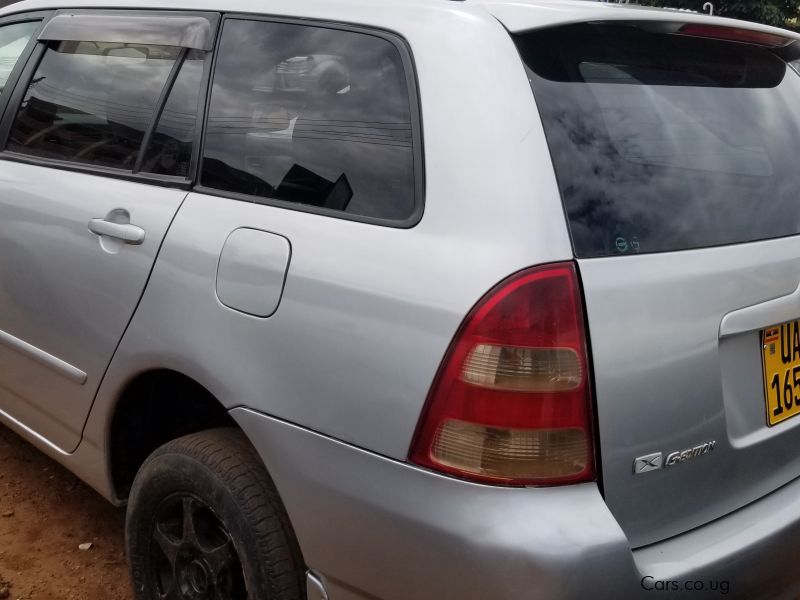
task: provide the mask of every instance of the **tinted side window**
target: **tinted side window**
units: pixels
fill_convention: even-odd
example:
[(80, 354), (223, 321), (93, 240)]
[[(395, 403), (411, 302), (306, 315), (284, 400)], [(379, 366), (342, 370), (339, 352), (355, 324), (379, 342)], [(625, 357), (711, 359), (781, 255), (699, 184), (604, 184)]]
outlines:
[(90, 42), (59, 42), (48, 48), (32, 79), (12, 127), (8, 147), (12, 151), (36, 156), (132, 170), (145, 132), (171, 68), (180, 52), (180, 48), (137, 44)]
[(7, 81), (12, 71), (34, 32), (39, 27), (39, 21), (31, 21), (33, 22), (16, 23), (7, 25), (0, 27), (0, 93), (4, 89)]
[(204, 52), (191, 51), (184, 61), (171, 90), (145, 155), (141, 170), (145, 172), (166, 175), (188, 177), (191, 157), (192, 145), (195, 133), (199, 94), (203, 71)]
[(371, 35), (303, 25), (230, 20), (225, 23), (213, 85), (207, 127), (201, 183), (206, 186), (237, 193), (338, 210), (356, 215), (401, 220), (413, 214), (414, 198), (411, 110), (403, 63), (399, 51), (390, 41)]

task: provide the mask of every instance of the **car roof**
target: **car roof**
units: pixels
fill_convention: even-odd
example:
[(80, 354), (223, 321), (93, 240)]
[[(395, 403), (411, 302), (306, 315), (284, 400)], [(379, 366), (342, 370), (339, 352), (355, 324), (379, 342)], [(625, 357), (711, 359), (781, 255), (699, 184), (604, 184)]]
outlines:
[(385, 26), (392, 21), (392, 14), (402, 15), (402, 21), (406, 23), (416, 21), (422, 26), (427, 13), (436, 14), (439, 19), (452, 12), (454, 27), (465, 17), (497, 19), (511, 33), (556, 25), (590, 21), (615, 20), (695, 22), (742, 28), (771, 33), (800, 40), (800, 34), (766, 25), (697, 13), (691, 11), (583, 0), (248, 0), (23, 0), (0, 9), (0, 15), (36, 10), (93, 8), (102, 9), (144, 9), (191, 10), (261, 14), (282, 17), (312, 18), (356, 24)]

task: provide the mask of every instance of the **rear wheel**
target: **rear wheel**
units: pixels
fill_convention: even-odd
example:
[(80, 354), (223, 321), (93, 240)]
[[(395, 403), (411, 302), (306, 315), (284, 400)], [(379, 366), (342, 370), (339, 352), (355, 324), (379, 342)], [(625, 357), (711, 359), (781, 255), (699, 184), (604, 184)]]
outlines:
[(303, 562), (287, 516), (272, 482), (256, 453), (238, 430), (226, 428), (211, 430), (179, 438), (157, 449), (146, 461), (136, 476), (130, 496), (126, 524), (126, 542), (136, 600), (298, 600), (305, 597)]

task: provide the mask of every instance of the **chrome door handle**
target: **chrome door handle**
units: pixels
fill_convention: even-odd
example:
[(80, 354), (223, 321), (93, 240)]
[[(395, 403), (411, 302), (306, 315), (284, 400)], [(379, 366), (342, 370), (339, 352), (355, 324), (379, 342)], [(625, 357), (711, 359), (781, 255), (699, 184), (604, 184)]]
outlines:
[(91, 232), (99, 236), (106, 236), (118, 239), (128, 244), (137, 245), (142, 244), (145, 238), (145, 231), (140, 227), (130, 224), (120, 224), (98, 218), (94, 218), (89, 221), (88, 228)]

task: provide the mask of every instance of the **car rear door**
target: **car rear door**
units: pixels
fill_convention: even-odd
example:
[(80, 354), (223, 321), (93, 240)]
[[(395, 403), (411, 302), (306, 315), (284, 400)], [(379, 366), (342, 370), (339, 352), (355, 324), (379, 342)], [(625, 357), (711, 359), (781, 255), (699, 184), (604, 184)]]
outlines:
[(6, 111), (0, 157), (0, 410), (3, 416), (32, 431), (64, 452), (75, 448), (100, 380), (141, 296), (164, 235), (187, 192), (202, 76), (217, 19), (214, 15), (125, 11), (74, 11), (55, 14), (40, 31), (37, 44)]
[(549, 28), (515, 35), (547, 134), (582, 281), (593, 360), (602, 486), (608, 504), (635, 548), (684, 532), (747, 504), (800, 476), (800, 331), (796, 322), (800, 317), (800, 175), (796, 166), (800, 145), (800, 80), (791, 63), (798, 56), (797, 41), (778, 33), (663, 20), (648, 22), (598, 22)]

